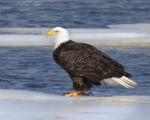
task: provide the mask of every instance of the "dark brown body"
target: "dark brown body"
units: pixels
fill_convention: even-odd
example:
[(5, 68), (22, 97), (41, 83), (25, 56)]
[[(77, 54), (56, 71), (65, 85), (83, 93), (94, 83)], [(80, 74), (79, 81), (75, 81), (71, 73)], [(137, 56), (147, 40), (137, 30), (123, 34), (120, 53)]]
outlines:
[(121, 64), (114, 60), (109, 57), (96, 48), (90, 45), (83, 43), (78, 43), (70, 40), (62, 44), (56, 49), (54, 50), (53, 55), (54, 58), (57, 63), (69, 74), (73, 81), (73, 88), (78, 91), (82, 91), (81, 92), (89, 90), (93, 85), (101, 85), (101, 81), (104, 79), (114, 77), (118, 77), (127, 76), (127, 77), (131, 76), (129, 73), (125, 72), (124, 68)]

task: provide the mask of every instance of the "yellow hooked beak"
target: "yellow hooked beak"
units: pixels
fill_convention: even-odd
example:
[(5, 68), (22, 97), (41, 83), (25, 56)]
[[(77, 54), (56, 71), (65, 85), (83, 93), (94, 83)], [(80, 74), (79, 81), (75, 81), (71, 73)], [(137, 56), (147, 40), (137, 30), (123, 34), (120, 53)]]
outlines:
[(47, 34), (49, 36), (56, 36), (58, 32), (56, 31), (48, 31)]

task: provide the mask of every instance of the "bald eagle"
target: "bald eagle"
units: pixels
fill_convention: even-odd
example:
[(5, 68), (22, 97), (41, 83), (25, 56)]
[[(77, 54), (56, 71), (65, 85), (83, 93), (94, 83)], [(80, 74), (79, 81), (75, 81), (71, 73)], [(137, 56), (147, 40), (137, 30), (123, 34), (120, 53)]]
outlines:
[(55, 45), (53, 53), (54, 60), (68, 73), (71, 78), (73, 83), (73, 87), (74, 91), (69, 93), (65, 94), (65, 96), (76, 96), (87, 95), (88, 92), (93, 85), (99, 86), (103, 84), (114, 85), (118, 84), (126, 88), (132, 88), (136, 86), (137, 84), (132, 80), (128, 78), (131, 77), (131, 74), (125, 71), (124, 66), (104, 53), (93, 46), (85, 43), (79, 43), (72, 40), (70, 40), (69, 34), (67, 30), (61, 27), (57, 27), (46, 33), (50, 36), (54, 36), (55, 38)]

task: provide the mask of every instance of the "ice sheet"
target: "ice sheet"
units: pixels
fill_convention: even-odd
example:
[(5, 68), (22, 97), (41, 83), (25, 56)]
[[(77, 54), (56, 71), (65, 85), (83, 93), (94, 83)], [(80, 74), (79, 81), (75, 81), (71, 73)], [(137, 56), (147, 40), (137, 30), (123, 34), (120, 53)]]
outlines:
[(99, 96), (95, 97), (79, 97), (73, 98), (55, 95), (28, 91), (18, 90), (0, 90), (0, 119), (3, 120), (85, 120), (83, 119), (90, 120), (110, 120), (108, 119), (115, 120), (148, 120), (150, 116), (149, 114), (150, 108), (150, 97), (138, 96), (117, 96), (103, 97)]
[[(150, 24), (127, 24), (125, 25), (111, 25), (104, 29), (82, 29), (68, 28), (71, 34), (71, 39), (72, 39), (76, 41), (85, 42), (93, 45), (106, 46), (123, 46), (128, 47), (126, 46), (137, 47), (145, 47), (150, 46)], [(0, 28), (0, 46), (47, 46), (55, 44), (51, 37), (47, 37), (45, 33), (49, 30), (51, 29), (47, 28)]]

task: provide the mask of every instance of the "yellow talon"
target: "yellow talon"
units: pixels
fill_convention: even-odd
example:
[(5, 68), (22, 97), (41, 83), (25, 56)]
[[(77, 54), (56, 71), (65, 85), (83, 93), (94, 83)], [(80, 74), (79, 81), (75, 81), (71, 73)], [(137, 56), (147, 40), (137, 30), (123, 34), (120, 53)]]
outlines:
[(70, 97), (74, 97), (81, 96), (79, 93), (75, 92), (72, 92), (65, 94), (65, 96)]

